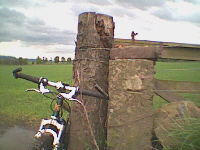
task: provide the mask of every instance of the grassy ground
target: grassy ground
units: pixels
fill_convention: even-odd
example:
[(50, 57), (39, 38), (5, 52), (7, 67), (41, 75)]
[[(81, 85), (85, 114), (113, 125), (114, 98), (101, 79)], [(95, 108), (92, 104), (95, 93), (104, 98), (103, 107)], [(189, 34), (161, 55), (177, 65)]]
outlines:
[(199, 74), (200, 72), (200, 62), (158, 62), (155, 67), (156, 75), (155, 73), (155, 78), (164, 80), (168, 80), (183, 81), (200, 82)]
[[(41, 118), (47, 118), (51, 115), (51, 111), (49, 107), (51, 100), (45, 97), (38, 93), (32, 92), (26, 92), (26, 89), (31, 88), (37, 88), (37, 85), (33, 83), (20, 79), (15, 80), (11, 72), (15, 69), (20, 66), (0, 66), (0, 100), (0, 114), (1, 120), (13, 122), (13, 120), (26, 120), (28, 124), (35, 125), (31, 123), (35, 120), (39, 120), (39, 122)], [(160, 79), (170, 80), (189, 81), (200, 82), (199, 73), (200, 75), (200, 62), (177, 62), (173, 63), (165, 62), (158, 62), (155, 67), (156, 75), (155, 73), (155, 78)], [(38, 77), (45, 77), (52, 81), (57, 81), (61, 80), (63, 82), (72, 84), (72, 71), (73, 65), (28, 65), (26, 66), (22, 66), (23, 70), (22, 72), (26, 74), (32, 75)], [(187, 94), (182, 94), (182, 95), (192, 101), (197, 105), (199, 105), (200, 94)], [(162, 105), (167, 103), (159, 97), (154, 95), (154, 108), (157, 109)]]
[[(196, 150), (200, 148), (199, 140), (200, 142), (199, 133), (200, 129), (199, 127), (200, 119), (190, 118), (186, 118), (184, 119), (180, 118), (181, 122), (186, 122), (186, 124), (178, 124), (178, 121), (174, 121), (177, 123), (172, 127), (174, 128), (167, 130), (165, 129), (166, 133), (165, 137), (171, 137), (171, 139), (170, 143), (174, 143), (174, 147), (169, 147), (165, 145), (164, 150), (182, 150), (191, 149)], [(155, 67), (156, 72), (155, 77), (155, 78), (164, 80), (168, 80), (185, 81), (200, 82), (199, 73), (200, 75), (200, 62), (172, 62), (174, 63), (166, 62), (159, 62)], [(193, 102), (198, 106), (200, 106), (200, 94), (186, 93), (182, 94), (180, 94), (184, 97), (189, 100)], [(156, 95), (154, 97), (154, 109), (156, 110), (162, 105), (168, 103)], [(199, 89), (200, 91), (200, 86)]]
[[(13, 122), (29, 124), (33, 126), (36, 125), (32, 122), (36, 120), (39, 121), (43, 118), (48, 118), (51, 114), (50, 106), (51, 100), (46, 98), (40, 94), (35, 92), (26, 92), (26, 89), (31, 88), (37, 88), (37, 85), (31, 82), (21, 79), (14, 79), (13, 74), (12, 76), (12, 71), (19, 66), (0, 66), (0, 98), (1, 96), (0, 105), (0, 114), (1, 120), (12, 123)], [(23, 71), (22, 72), (26, 74), (32, 75), (38, 77), (43, 77), (47, 78), (51, 81), (61, 81), (65, 83), (69, 83), (72, 84), (72, 65), (28, 65), (26, 66), (22, 66)]]
[[(172, 62), (174, 63), (166, 62), (157, 62), (155, 67), (156, 75), (155, 73), (155, 78), (165, 80), (185, 81), (198, 82), (200, 82), (200, 76), (199, 78), (200, 70), (200, 62)], [(200, 104), (200, 100), (199, 102), (200, 96), (200, 94), (188, 93), (182, 93), (181, 95), (187, 99), (193, 101), (198, 107)], [(168, 103), (156, 95), (154, 97), (154, 108), (155, 110), (159, 108), (161, 104), (162, 105)]]

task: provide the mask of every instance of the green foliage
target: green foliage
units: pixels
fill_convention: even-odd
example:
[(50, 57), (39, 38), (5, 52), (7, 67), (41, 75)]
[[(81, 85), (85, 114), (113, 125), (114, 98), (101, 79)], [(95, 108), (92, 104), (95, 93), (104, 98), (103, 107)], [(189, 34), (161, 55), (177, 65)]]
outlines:
[[(200, 119), (192, 118), (184, 118), (186, 119), (180, 118), (182, 119), (177, 120), (175, 124), (175, 128), (170, 129), (172, 130), (166, 131), (169, 133), (165, 136), (171, 136), (171, 144), (172, 142), (174, 146), (172, 147), (166, 147), (165, 150), (199, 150), (200, 148)], [(184, 122), (184, 124), (179, 124), (179, 122)]]
[(36, 64), (42, 64), (42, 59), (38, 56), (36, 60)]
[[(36, 59), (36, 64), (44, 64), (48, 62), (48, 59), (45, 57), (42, 58), (42, 59), (38, 56)], [(33, 61), (32, 64), (34, 64)]]
[(65, 62), (65, 57), (62, 57), (61, 60), (63, 62)]
[[(200, 119), (190, 118), (181, 121), (185, 121), (185, 124), (178, 124), (176, 121), (176, 128), (174, 128), (169, 131), (167, 131), (166, 136), (170, 136), (171, 138), (171, 142), (177, 146), (171, 147), (165, 147), (164, 150), (196, 150), (200, 149)], [(157, 62), (155, 67), (156, 75), (155, 73), (155, 78), (165, 80), (186, 81), (196, 82), (200, 82), (199, 73), (200, 75), (200, 63), (198, 62), (181, 61), (177, 62)], [(200, 95), (200, 94), (188, 93), (182, 93), (181, 95), (187, 99), (193, 102), (198, 106), (200, 106), (200, 101), (199, 103)], [(158, 96), (154, 95), (154, 110), (156, 110), (161, 106), (168, 103)]]
[(153, 107), (155, 111), (159, 109), (160, 107), (161, 106), (165, 104), (168, 104), (168, 102), (167, 102), (160, 97), (156, 95), (154, 95), (153, 100)]
[(56, 63), (59, 63), (59, 56), (56, 56), (54, 59), (55, 64)]
[(6, 58), (1, 59), (3, 58), (0, 58), (0, 65), (28, 65), (28, 59), (24, 59), (21, 57), (19, 57), (19, 59), (12, 57), (4, 57)]
[(0, 65), (4, 64), (3, 63), (3, 60), (1, 58), (0, 60)]
[(42, 64), (44, 64), (48, 62), (48, 59), (45, 57), (43, 57), (42, 62)]
[(68, 57), (67, 60), (68, 63), (71, 63), (72, 59), (71, 61), (71, 57)]

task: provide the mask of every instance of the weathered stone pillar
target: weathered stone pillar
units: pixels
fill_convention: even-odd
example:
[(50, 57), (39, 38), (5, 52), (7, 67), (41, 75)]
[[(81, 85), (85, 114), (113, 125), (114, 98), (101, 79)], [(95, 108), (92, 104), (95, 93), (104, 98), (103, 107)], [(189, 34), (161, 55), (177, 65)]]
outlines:
[[(103, 89), (104, 92), (108, 93), (108, 73), (110, 49), (112, 46), (113, 41), (114, 27), (113, 18), (109, 16), (100, 14), (92, 13), (84, 13), (79, 15), (78, 30), (77, 41), (77, 45), (75, 54), (74, 67), (74, 86), (79, 86), (80, 90), (88, 90), (96, 92), (95, 86), (96, 84)], [(71, 122), (70, 131), (70, 141), (69, 150), (84, 150), (89, 149), (93, 150), (98, 149), (104, 150), (106, 146), (107, 129), (105, 125), (107, 117), (107, 107), (108, 101), (93, 97), (80, 94), (76, 97), (85, 105), (82, 106), (76, 102), (72, 102)]]
[(157, 54), (157, 48), (153, 47), (145, 47), (129, 46), (131, 47), (115, 48), (111, 49), (109, 65), (109, 94), (110, 98), (108, 106), (108, 150), (151, 150), (151, 143), (153, 124), (153, 106), (154, 84), (154, 63), (153, 59), (155, 59)]

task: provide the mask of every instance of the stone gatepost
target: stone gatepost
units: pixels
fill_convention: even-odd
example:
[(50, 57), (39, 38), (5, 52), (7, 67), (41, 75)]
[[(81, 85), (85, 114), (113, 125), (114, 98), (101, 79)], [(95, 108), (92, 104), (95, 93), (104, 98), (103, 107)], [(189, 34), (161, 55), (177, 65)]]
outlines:
[[(74, 72), (74, 86), (79, 86), (80, 91), (86, 90), (92, 93), (98, 92), (97, 91), (94, 85), (98, 85), (106, 94), (108, 91), (108, 77), (109, 61), (110, 49), (113, 43), (114, 27), (113, 18), (110, 16), (102, 14), (97, 14), (93, 12), (87, 12), (79, 15), (78, 24), (78, 31), (75, 55), (74, 66), (73, 70)], [(82, 106), (76, 102), (72, 102), (70, 122), (70, 137), (69, 150), (84, 150), (88, 149), (93, 150), (95, 149), (100, 150), (104, 150), (106, 147), (107, 129), (105, 125), (106, 123), (107, 116), (108, 100), (103, 99), (94, 97), (90, 95), (86, 95), (81, 92), (76, 98), (83, 102)]]
[(108, 150), (151, 150), (151, 143), (153, 124), (153, 106), (154, 84), (154, 60), (156, 59), (159, 49), (160, 48), (154, 47), (149, 47), (127, 46), (129, 47), (117, 48), (112, 48), (110, 53), (109, 70), (109, 92), (110, 100), (108, 106), (108, 121), (107, 125), (108, 131)]

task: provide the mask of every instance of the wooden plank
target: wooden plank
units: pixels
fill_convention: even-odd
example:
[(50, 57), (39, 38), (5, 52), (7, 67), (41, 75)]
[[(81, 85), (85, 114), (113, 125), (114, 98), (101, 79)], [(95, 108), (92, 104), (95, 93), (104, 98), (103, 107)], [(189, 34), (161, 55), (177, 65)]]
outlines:
[[(195, 45), (176, 43), (168, 43), (164, 42), (163, 45), (165, 45), (167, 44), (171, 46), (164, 46), (163, 48), (163, 52), (162, 50), (159, 46), (158, 42), (145, 41), (147, 42), (138, 45), (150, 45), (148, 46), (138, 46), (137, 39), (136, 41), (136, 45), (134, 46), (129, 46), (131, 43), (131, 41), (120, 39), (114, 39), (118, 42), (115, 43), (121, 43), (119, 44), (123, 45), (127, 47), (117, 48), (112, 48), (111, 51), (111, 59), (135, 59), (139, 58), (144, 59), (150, 59), (157, 58), (158, 54), (160, 58), (168, 59), (172, 59), (191, 60), (200, 60), (200, 47), (199, 45)], [(158, 50), (153, 50), (153, 48), (157, 49)], [(162, 53), (162, 54), (160, 53), (161, 51)]]
[(170, 88), (160, 81), (156, 79), (155, 80), (155, 94), (156, 94), (168, 102), (177, 102), (182, 100), (186, 100), (186, 99), (170, 89)]
[(170, 89), (177, 92), (178, 93), (200, 93), (200, 82), (196, 82), (184, 81), (179, 81), (163, 80), (158, 80), (160, 84), (161, 83), (164, 84)]
[(151, 46), (125, 46), (127, 47), (116, 48), (112, 48), (110, 54), (110, 58), (111, 60), (118, 59), (152, 59), (154, 60), (158, 58), (158, 55), (160, 55), (162, 51), (163, 50), (159, 47)]
[(200, 48), (184, 47), (176, 46), (174, 47), (163, 47), (163, 51), (161, 55), (159, 56), (162, 58), (176, 59), (189, 60), (200, 60)]

